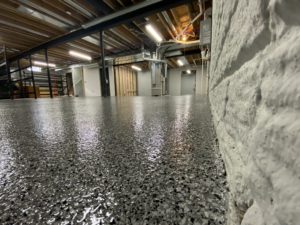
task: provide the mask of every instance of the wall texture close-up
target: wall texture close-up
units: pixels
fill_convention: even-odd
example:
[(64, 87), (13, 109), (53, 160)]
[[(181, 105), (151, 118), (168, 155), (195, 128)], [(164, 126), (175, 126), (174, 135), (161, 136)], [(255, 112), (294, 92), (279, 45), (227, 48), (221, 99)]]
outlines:
[(300, 1), (296, 0), (252, 0), (235, 0), (229, 1), (220, 0), (214, 1), (213, 14), (212, 55), (210, 74), (210, 99), (213, 117), (221, 151), (226, 167), (230, 191), (230, 207), (228, 224), (261, 225), (300, 224), (300, 141), (298, 137), (300, 132), (300, 122), (299, 118), (300, 110), (300, 15)]

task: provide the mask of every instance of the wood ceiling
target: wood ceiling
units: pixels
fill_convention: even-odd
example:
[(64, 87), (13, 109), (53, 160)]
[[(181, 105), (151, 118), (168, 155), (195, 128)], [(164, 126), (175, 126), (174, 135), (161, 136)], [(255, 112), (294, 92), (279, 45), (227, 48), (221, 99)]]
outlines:
[[(0, 6), (1, 10), (0, 19), (0, 44), (6, 46), (8, 58), (54, 38), (58, 37), (78, 28), (83, 24), (103, 16), (140, 2), (140, 0), (38, 0), (0, 0)], [(200, 11), (197, 0), (193, 0), (184, 5), (154, 14), (146, 18), (140, 19), (105, 31), (104, 39), (106, 55), (110, 55), (129, 54), (140, 50), (142, 46), (146, 49), (152, 48), (156, 45), (148, 35), (144, 28), (147, 23), (153, 24), (161, 33), (166, 41), (176, 38), (180, 33)], [(100, 54), (99, 41), (99, 34), (96, 33), (87, 37), (80, 39), (49, 49), (49, 62), (62, 66), (84, 62), (68, 55), (68, 51), (72, 50), (88, 54), (95, 58), (99, 58)], [(188, 40), (197, 40), (199, 37), (199, 19), (186, 30), (185, 35)], [(199, 64), (199, 54), (191, 55), (186, 57), (190, 65)], [(44, 54), (38, 53), (33, 55), (33, 59), (39, 59), (44, 61)], [(169, 59), (169, 66), (176, 67), (176, 59)]]

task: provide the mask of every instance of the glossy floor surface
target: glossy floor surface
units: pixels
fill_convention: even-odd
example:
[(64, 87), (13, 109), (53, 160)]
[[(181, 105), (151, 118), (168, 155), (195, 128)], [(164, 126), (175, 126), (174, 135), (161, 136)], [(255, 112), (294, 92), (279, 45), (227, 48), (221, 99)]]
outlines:
[(62, 224), (93, 224), (148, 225), (224, 224), (227, 205), (225, 173), (221, 159), (216, 150), (216, 140), (212, 128), (209, 107), (206, 99), (187, 96), (175, 97), (82, 98), (76, 98), (0, 101), (0, 224)]

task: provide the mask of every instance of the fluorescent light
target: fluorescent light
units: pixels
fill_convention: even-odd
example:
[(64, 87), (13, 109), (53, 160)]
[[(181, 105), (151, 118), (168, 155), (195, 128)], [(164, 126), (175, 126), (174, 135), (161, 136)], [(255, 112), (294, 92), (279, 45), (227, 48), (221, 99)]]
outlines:
[[(45, 66), (47, 66), (47, 63), (45, 62), (37, 61), (32, 62), (36, 65)], [(56, 65), (52, 63), (48, 63), (48, 66), (51, 67), (56, 67)]]
[(178, 59), (177, 62), (177, 63), (179, 66), (183, 66), (184, 64), (182, 60)]
[(55, 71), (61, 71), (63, 69), (59, 68), (61, 69), (55, 69)]
[(131, 68), (138, 71), (142, 71), (142, 69), (140, 67), (133, 65), (132, 64)]
[(161, 42), (162, 42), (163, 38), (161, 36), (154, 28), (151, 24), (147, 24), (146, 27), (146, 29), (151, 36), (156, 40), (154, 41)]
[(73, 56), (87, 60), (90, 60), (88, 61), (92, 60), (91, 56), (81, 53), (73, 51), (69, 51), (69, 54)]
[(30, 67), (26, 69), (29, 71), (33, 70), (31, 71), (35, 72), (41, 72), (42, 68), (40, 67), (32, 66), (32, 68)]
[(187, 74), (191, 74), (191, 70), (187, 70), (187, 72), (186, 70)]

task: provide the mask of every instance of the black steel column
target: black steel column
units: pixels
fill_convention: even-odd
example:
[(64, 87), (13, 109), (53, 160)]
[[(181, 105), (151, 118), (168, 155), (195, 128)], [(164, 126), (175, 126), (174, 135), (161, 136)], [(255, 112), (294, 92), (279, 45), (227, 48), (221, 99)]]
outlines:
[(67, 72), (65, 75), (65, 80), (66, 78), (65, 83), (66, 81), (67, 94), (69, 97), (69, 90), (68, 81)]
[(50, 72), (48, 58), (48, 49), (45, 49), (45, 56), (47, 67), (48, 84), (49, 87), (50, 97), (53, 98), (52, 87)]
[(24, 90), (23, 85), (23, 81), (21, 68), (20, 64), (20, 60), (19, 59), (17, 60), (19, 75), (19, 81), (21, 93), (20, 91), (20, 97), (23, 98), (24, 97), (24, 93), (23, 90), (24, 92), (23, 88)]
[(6, 71), (8, 78), (9, 92), (11, 100), (12, 99), (14, 98), (13, 92), (13, 88), (12, 83), (10, 71), (10, 65), (8, 61), (7, 60), (7, 56), (6, 47), (5, 45), (3, 46), (4, 52), (4, 58), (6, 67)]
[(35, 99), (37, 99), (36, 89), (35, 85), (35, 81), (32, 67), (32, 62), (31, 55), (29, 55), (29, 59), (31, 71), (31, 75), (32, 81), (34, 92)]
[(109, 96), (108, 90), (109, 91), (108, 87), (109, 83), (109, 78), (108, 80), (106, 71), (105, 62), (105, 55), (104, 46), (103, 35), (104, 31), (100, 31), (100, 39), (101, 57), (101, 68), (102, 66), (100, 81), (101, 79), (101, 88), (102, 96), (107, 97), (105, 96)]

